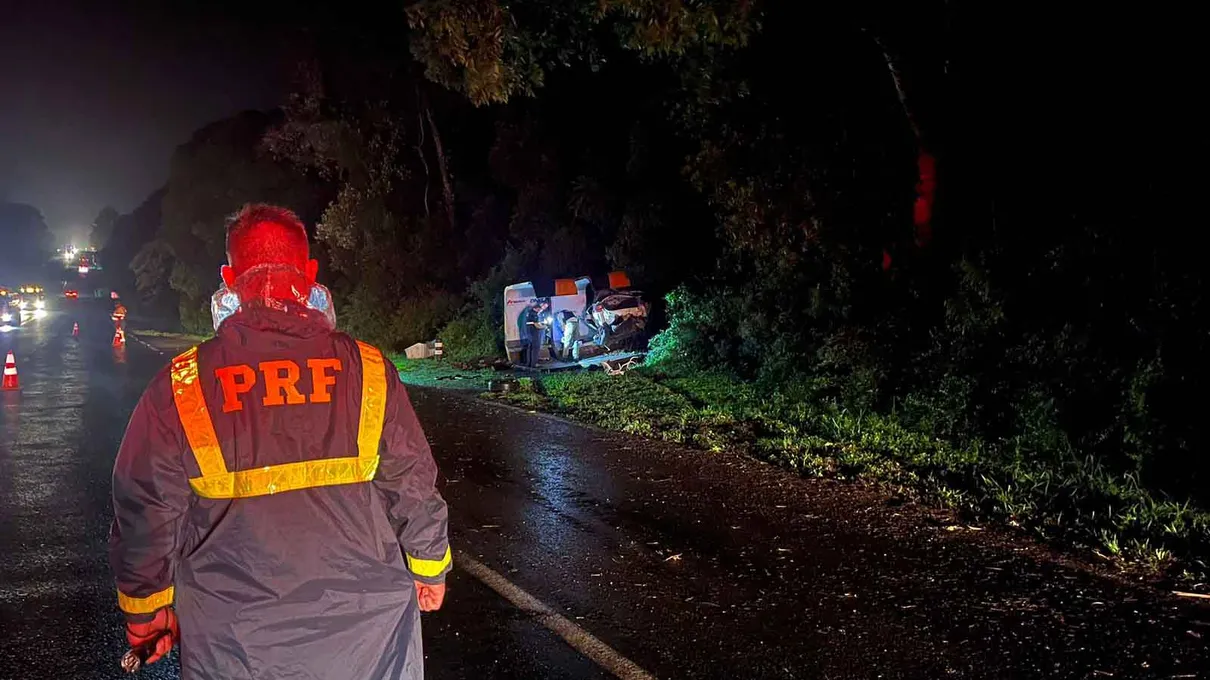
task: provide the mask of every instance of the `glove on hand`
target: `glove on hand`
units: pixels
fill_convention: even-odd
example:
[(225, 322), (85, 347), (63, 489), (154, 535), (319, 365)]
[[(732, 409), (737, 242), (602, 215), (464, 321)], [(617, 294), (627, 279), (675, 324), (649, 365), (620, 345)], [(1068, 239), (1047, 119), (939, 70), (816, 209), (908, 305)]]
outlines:
[(131, 648), (138, 648), (147, 645), (153, 645), (151, 653), (146, 659), (145, 664), (152, 664), (167, 655), (179, 638), (179, 625), (174, 610), (170, 607), (163, 607), (156, 612), (152, 620), (139, 623), (128, 621), (126, 625), (126, 636)]
[(418, 601), (421, 611), (426, 612), (436, 611), (441, 607), (444, 599), (446, 588), (445, 583), (435, 584), (427, 584), (419, 581), (415, 581)]

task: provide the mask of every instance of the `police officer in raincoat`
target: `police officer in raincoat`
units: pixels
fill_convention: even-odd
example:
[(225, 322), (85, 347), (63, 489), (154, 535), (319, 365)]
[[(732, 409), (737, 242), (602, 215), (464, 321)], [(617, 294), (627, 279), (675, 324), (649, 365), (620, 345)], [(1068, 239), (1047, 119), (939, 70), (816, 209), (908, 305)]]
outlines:
[(538, 361), (545, 338), (546, 328), (545, 319), (549, 305), (548, 301), (536, 298), (531, 300), (529, 305), (522, 310), (518, 318), (518, 322), (523, 351), (523, 365), (527, 367), (535, 367)]
[(270, 206), (246, 206), (228, 225), (224, 286), (213, 299), (217, 336), (175, 358), (150, 384), (133, 413), (114, 466), (110, 555), (129, 642), (157, 661), (179, 641), (183, 680), (264, 678), (308, 680), (418, 680), (424, 676), (419, 613), (440, 608), (450, 562), (446, 504), (435, 488), (437, 469), (412, 406), (393, 368), (379, 350), (335, 330), (330, 294), (315, 282), (317, 263), (309, 258), (305, 228), (290, 211)]

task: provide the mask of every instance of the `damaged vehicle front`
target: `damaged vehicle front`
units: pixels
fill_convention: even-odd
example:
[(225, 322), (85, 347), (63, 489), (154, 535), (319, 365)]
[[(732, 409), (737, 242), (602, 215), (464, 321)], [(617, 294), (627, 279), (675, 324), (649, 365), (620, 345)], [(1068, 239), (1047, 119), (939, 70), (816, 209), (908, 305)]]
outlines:
[(647, 324), (650, 308), (650, 304), (643, 300), (641, 291), (622, 291), (607, 289), (598, 292), (584, 314), (585, 322), (592, 331), (593, 343), (607, 352), (644, 349), (647, 339)]

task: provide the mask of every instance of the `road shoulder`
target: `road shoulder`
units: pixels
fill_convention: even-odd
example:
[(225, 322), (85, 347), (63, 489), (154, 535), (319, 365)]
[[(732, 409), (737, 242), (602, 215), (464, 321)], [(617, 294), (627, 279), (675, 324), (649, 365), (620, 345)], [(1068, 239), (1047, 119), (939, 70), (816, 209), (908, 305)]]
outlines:
[(713, 453), (590, 428), (545, 414), (538, 417), (450, 390), (411, 389), (444, 475), (455, 543), (659, 677), (749, 676), (794, 677), (805, 668), (836, 677), (871, 677), (889, 670), (898, 677), (1077, 677), (1098, 670), (1137, 677), (1190, 672), (1208, 661), (1201, 640), (1210, 611), (1198, 603), (1175, 599), (1109, 566), (1081, 562), (1011, 531), (963, 524), (950, 512), (931, 508), (872, 485), (801, 477), (731, 451)]

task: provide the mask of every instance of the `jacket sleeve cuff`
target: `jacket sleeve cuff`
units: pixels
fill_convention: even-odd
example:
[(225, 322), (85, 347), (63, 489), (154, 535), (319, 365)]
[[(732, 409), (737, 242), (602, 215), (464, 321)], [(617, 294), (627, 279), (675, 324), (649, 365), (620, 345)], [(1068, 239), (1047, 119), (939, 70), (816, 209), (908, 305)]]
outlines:
[(128, 619), (135, 620), (145, 617), (152, 617), (158, 610), (171, 605), (174, 600), (174, 587), (170, 586), (145, 597), (137, 597), (125, 594), (118, 589), (118, 600), (119, 608), (126, 614)]
[(437, 584), (445, 581), (445, 576), (452, 567), (452, 555), (450, 549), (447, 545), (443, 556), (439, 559), (425, 559), (416, 557), (406, 552), (407, 565), (415, 580), (426, 583)]

